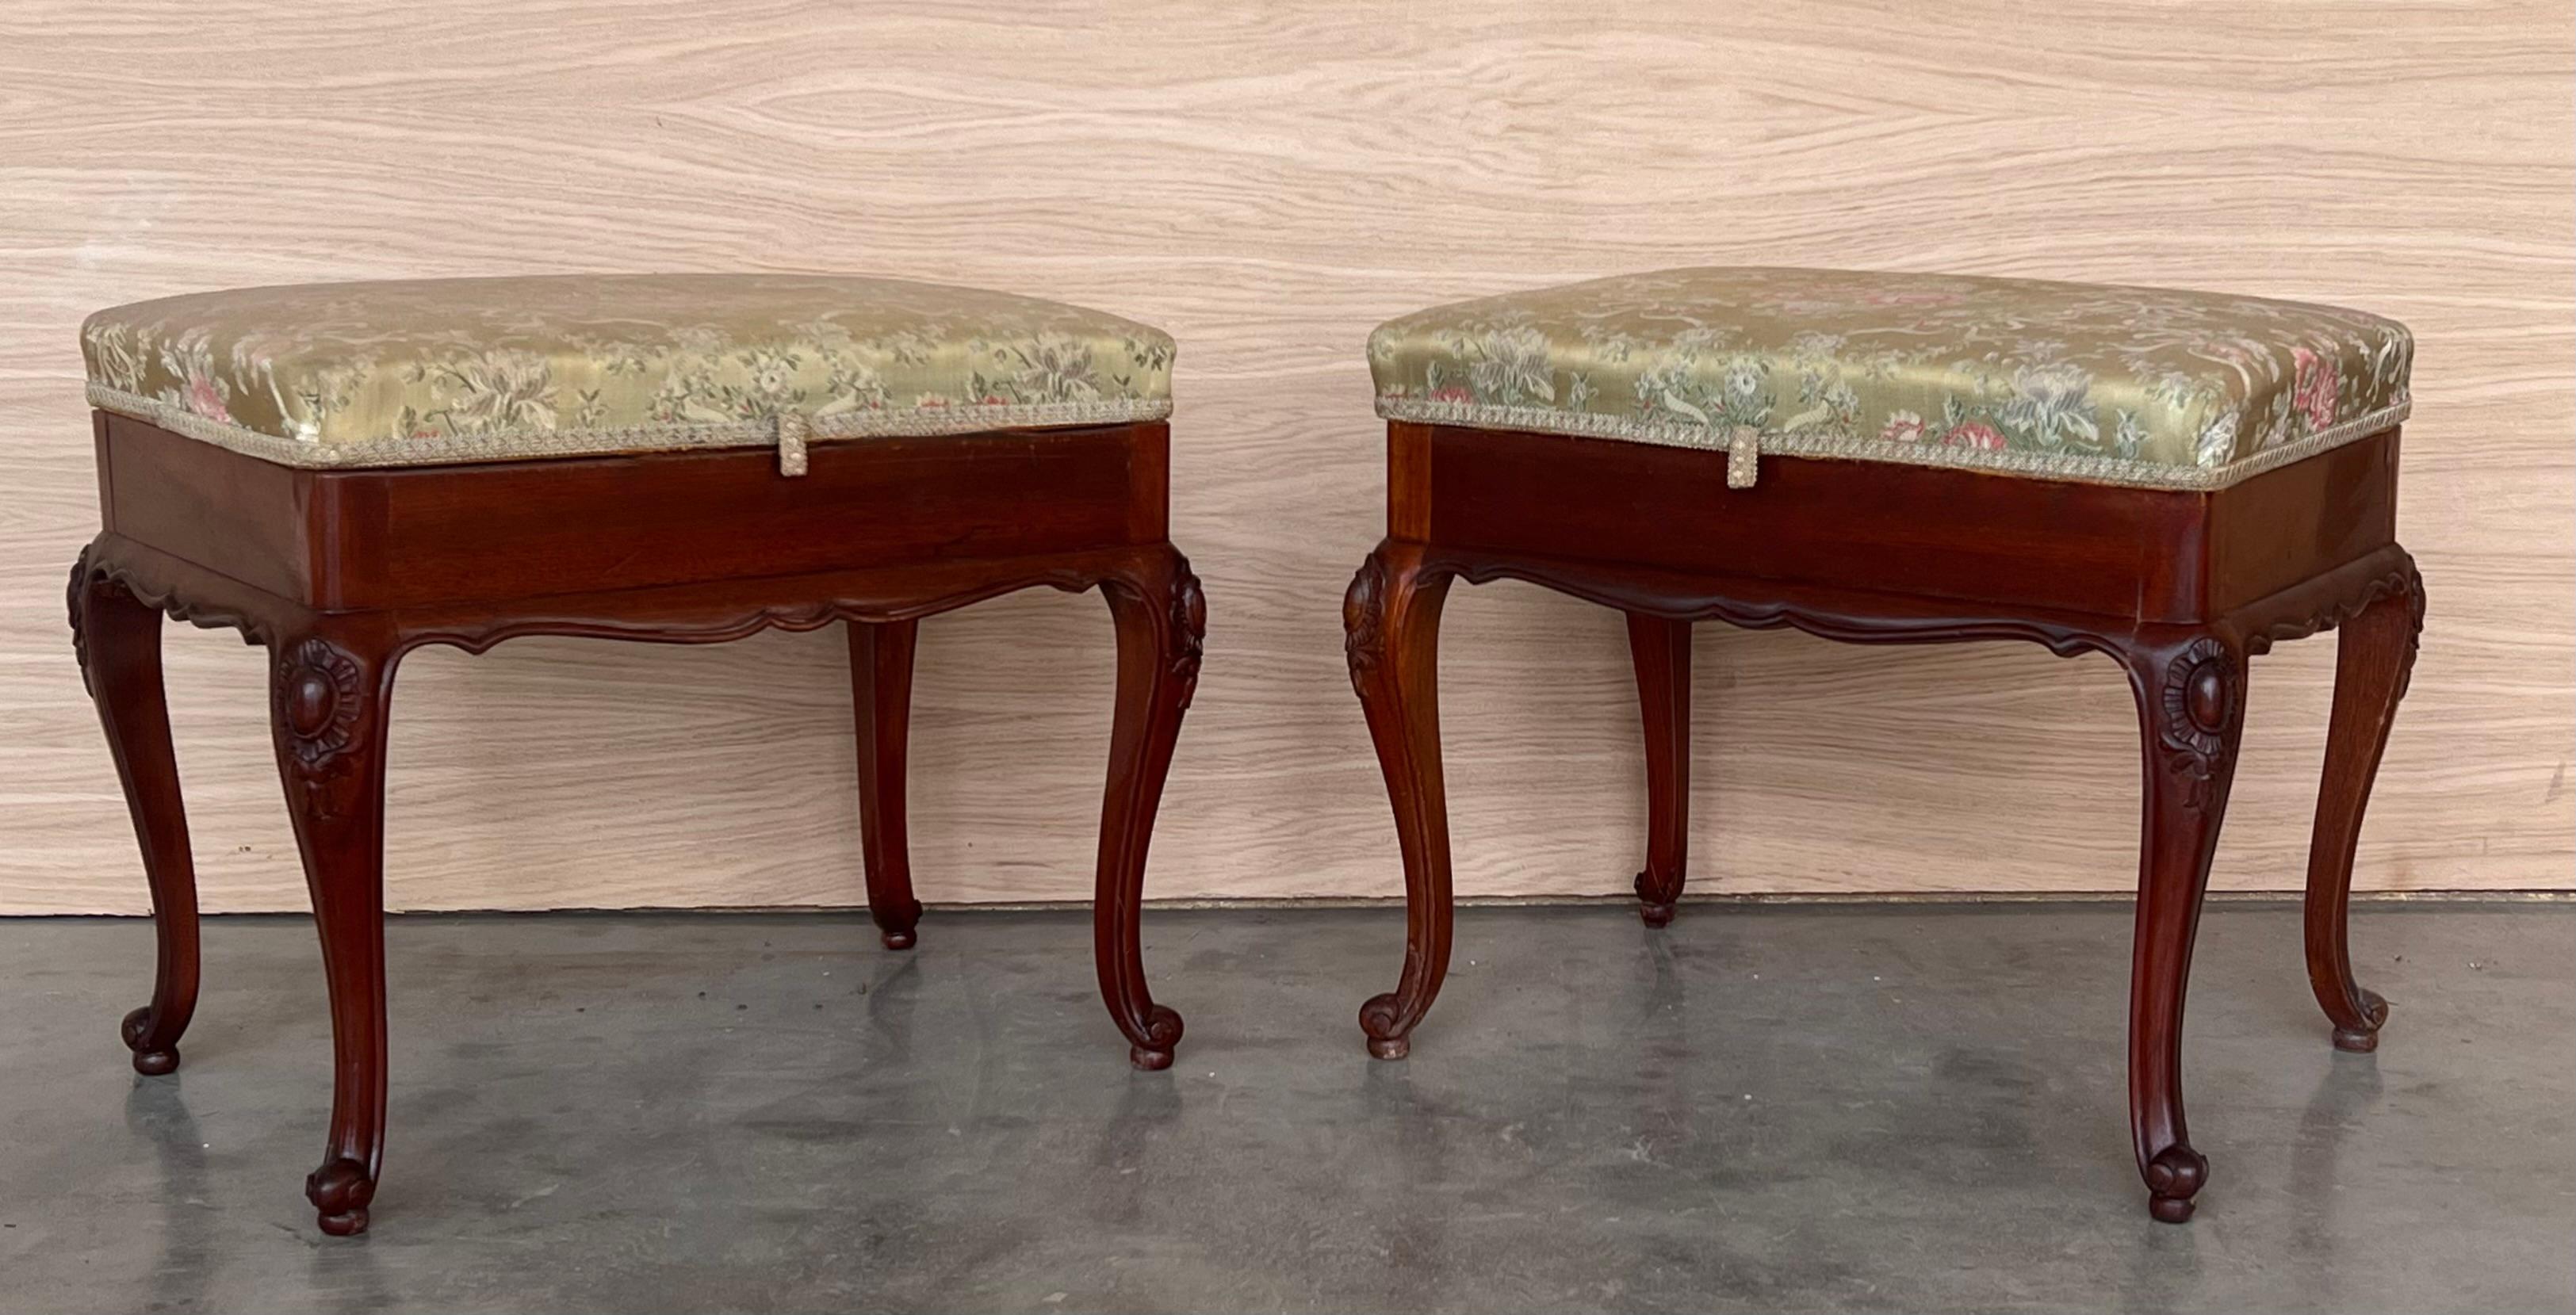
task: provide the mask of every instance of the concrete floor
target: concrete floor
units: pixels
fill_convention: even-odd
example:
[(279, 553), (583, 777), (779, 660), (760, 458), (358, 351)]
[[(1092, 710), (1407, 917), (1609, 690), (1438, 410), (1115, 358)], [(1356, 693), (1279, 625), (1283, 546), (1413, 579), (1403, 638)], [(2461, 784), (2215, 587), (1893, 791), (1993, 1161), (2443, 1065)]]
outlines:
[(10, 990), (0, 1008), (0, 1306), (10, 1310), (2081, 1310), (2544, 1311), (2576, 1304), (2576, 906), (2378, 905), (2355, 919), (2364, 977), (2395, 1005), (2377, 1056), (2337, 1055), (2305, 988), (2292, 908), (2218, 904), (2204, 923), (2187, 1050), (2196, 1140), (2215, 1166), (2195, 1222), (2151, 1223), (2126, 1143), (2121, 1053), (2129, 910), (2121, 905), (1837, 907), (1706, 905), (1652, 934), (1623, 906), (1463, 910), (1456, 970), (1405, 1064), (1369, 1062), (1352, 1018), (1362, 998), (1393, 983), (1403, 918), (1395, 909), (1149, 912), (1147, 952), (1158, 994), (1189, 1019), (1175, 1070), (1137, 1074), (1095, 997), (1083, 914), (933, 913), (917, 952), (892, 955), (851, 915), (400, 918), (394, 926), (392, 1138), (369, 1237), (324, 1239), (299, 1194), (327, 1115), (327, 1031), (311, 929), (294, 918), (210, 923), (205, 995), (176, 1077), (136, 1079), (113, 1033), (145, 992), (151, 933), (136, 921), (0, 920)]

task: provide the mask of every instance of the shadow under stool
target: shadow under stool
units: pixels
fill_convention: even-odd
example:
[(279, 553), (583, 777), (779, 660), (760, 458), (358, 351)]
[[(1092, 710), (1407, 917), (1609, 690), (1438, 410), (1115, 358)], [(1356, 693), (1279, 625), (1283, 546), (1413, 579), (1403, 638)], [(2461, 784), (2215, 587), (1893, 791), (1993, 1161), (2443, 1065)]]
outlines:
[(168, 298), (100, 312), (83, 327), (104, 526), (70, 574), (71, 627), (141, 841), (160, 945), (152, 998), (123, 1027), (139, 1073), (171, 1073), (198, 994), (198, 904), (160, 669), (161, 615), (234, 630), (270, 650), (273, 740), (322, 942), (335, 1046), (333, 1109), (324, 1161), (306, 1182), (324, 1232), (363, 1232), (381, 1169), (388, 1086), (382, 868), (387, 728), (396, 665), (423, 644), (480, 652), (515, 636), (551, 634), (698, 644), (844, 623), (851, 657), (867, 901), (887, 948), (911, 948), (918, 918), (904, 845), (905, 750), (917, 620), (1030, 586), (1102, 591), (1115, 621), (1117, 686), (1098, 860), (1094, 939), (1101, 992), (1138, 1068), (1168, 1067), (1183, 1022), (1147, 992), (1138, 933), (1141, 884), (1157, 803), (1200, 663), (1205, 608), (1197, 578), (1166, 536), (1170, 337), (1096, 311), (1005, 294), (893, 280), (795, 275), (670, 275), (450, 280), (263, 288)]
[(2129, 1016), (2129, 1101), (2135, 1156), (2157, 1220), (2186, 1221), (2209, 1170), (2185, 1131), (2180, 1028), (2195, 930), (2236, 763), (2249, 661), (2278, 642), (2339, 628), (2339, 662), (2306, 888), (2308, 976), (2342, 1050), (2373, 1050), (2387, 1005), (2352, 979), (2345, 911), (2362, 812), (2416, 654), (2425, 597), (2413, 560), (2394, 538), (2399, 423), (2407, 412), (2412, 339), (2402, 325), (2357, 311), (2220, 294), (2011, 280), (1790, 269), (1702, 268), (1632, 275), (1442, 306), (1384, 324), (1368, 345), (1380, 412), (1388, 423), (1388, 526), (1345, 598), (1348, 663), (1392, 800), (1408, 898), (1406, 954), (1396, 990), (1367, 1001), (1359, 1017), (1373, 1055), (1397, 1060), (1438, 993), (1451, 953), (1451, 867), (1437, 710), (1436, 642), (1449, 583), (1522, 579), (1625, 612), (1646, 740), (1648, 857), (1634, 884), (1648, 925), (1667, 925), (1685, 884), (1692, 623), (1709, 619), (1864, 643), (2029, 639), (2060, 655), (2105, 653), (2125, 669), (2142, 728), (2143, 815)]

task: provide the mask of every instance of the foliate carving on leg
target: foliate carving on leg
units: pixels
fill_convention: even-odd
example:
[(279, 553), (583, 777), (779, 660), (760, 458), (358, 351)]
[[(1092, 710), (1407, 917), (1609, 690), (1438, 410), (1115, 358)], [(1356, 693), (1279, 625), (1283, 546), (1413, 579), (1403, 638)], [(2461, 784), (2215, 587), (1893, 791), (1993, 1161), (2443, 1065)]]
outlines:
[(2221, 784), (2230, 773), (2243, 692), (2242, 661), (2216, 638), (2205, 636), (2191, 642), (2167, 664), (2161, 693), (2162, 715), (2158, 720), (2160, 738), (2171, 769), (2190, 781), (2189, 806), (2196, 811), (2206, 811), (2220, 795)]
[(2427, 612), (2427, 601), (2421, 575), (2410, 559), (2406, 568), (2405, 594), (2410, 614), (2410, 629), (2400, 666), (2392, 702), (2402, 700), (2411, 685), (2411, 677), (2418, 655)]
[(1383, 665), (1385, 650), (1385, 610), (1388, 579), (1384, 563), (1378, 553), (1371, 553), (1361, 564), (1347, 589), (1343, 607), (1346, 659), (1355, 690), (1367, 697), (1366, 681)]
[(1173, 556), (1173, 575), (1170, 597), (1170, 622), (1172, 629), (1170, 671), (1179, 684), (1178, 707), (1184, 711), (1191, 706), (1202, 663), (1206, 625), (1206, 604), (1200, 580), (1192, 571), (1186, 557), (1176, 552)]
[(364, 729), (370, 697), (364, 665), (352, 654), (321, 637), (309, 637), (279, 656), (274, 665), (274, 697), (290, 788), (297, 793), (299, 804), (321, 818), (346, 815), (359, 786), (351, 751)]
[(96, 695), (90, 672), (86, 615), (87, 596), (91, 585), (91, 548), (84, 546), (71, 568), (67, 593), (67, 609), (75, 656), (85, 691)]

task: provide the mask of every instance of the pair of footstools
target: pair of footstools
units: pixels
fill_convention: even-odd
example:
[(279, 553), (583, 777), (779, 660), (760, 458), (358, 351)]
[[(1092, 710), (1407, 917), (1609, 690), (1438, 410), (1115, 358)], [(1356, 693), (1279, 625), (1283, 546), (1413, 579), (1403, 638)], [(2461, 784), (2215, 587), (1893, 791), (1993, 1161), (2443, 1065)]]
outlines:
[[(389, 700), (401, 656), (426, 643), (480, 650), (529, 633), (703, 643), (845, 621), (852, 662), (867, 899), (888, 947), (909, 948), (918, 916), (904, 846), (905, 737), (916, 620), (1031, 585), (1103, 590), (1115, 619), (1118, 679), (1094, 906), (1099, 983), (1138, 1068), (1168, 1066), (1182, 1021), (1147, 992), (1138, 936), (1142, 876), (1158, 798), (1200, 665), (1205, 603), (1166, 527), (1171, 338), (1106, 314), (1003, 294), (888, 280), (772, 275), (498, 279), (271, 288), (172, 298), (102, 312), (84, 326), (104, 526), (72, 571), (72, 627), (140, 837), (161, 948), (152, 1001), (124, 1021), (138, 1071), (171, 1072), (198, 990), (196, 893), (160, 675), (159, 615), (236, 628), (271, 651), (274, 744), (321, 934), (337, 1058), (329, 1145), (307, 1188), (328, 1233), (362, 1231), (379, 1176), (387, 1087), (381, 845)], [(2178, 1045), (2188, 959), (2242, 728), (2247, 660), (2277, 641), (2340, 626), (2340, 660), (2308, 881), (2307, 966), (2340, 1048), (2370, 1050), (2386, 1006), (2352, 981), (2344, 921), (2356, 832), (2422, 622), (2421, 584), (2392, 531), (2412, 340), (2395, 322), (2345, 310), (2223, 295), (2021, 281), (1776, 269), (1693, 269), (1617, 278), (1436, 308), (1382, 326), (1368, 348), (1388, 435), (1388, 528), (1344, 600), (1348, 660), (1393, 802), (1408, 894), (1408, 946), (1398, 986), (1360, 1011), (1372, 1053), (1398, 1059), (1441, 985), (1451, 946), (1450, 870), (1436, 710), (1436, 633), (1448, 583), (1517, 577), (1625, 612), (1646, 731), (1650, 835), (1637, 889), (1650, 925), (1670, 920), (1685, 877), (1691, 623), (1707, 618), (1868, 642), (2019, 638), (2121, 662), (2138, 703), (2146, 781), (2128, 1069), (2135, 1150), (2158, 1219), (2186, 1219), (2208, 1170), (2184, 1130)]]

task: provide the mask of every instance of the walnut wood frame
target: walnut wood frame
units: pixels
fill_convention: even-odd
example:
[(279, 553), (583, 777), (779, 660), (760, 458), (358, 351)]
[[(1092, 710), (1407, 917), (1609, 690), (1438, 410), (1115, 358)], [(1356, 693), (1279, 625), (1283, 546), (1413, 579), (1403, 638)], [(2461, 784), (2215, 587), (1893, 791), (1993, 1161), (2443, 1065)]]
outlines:
[(2310, 981), (2342, 1050), (2372, 1051), (2387, 1005), (2353, 980), (2345, 914), (2357, 835), (2385, 740), (2415, 658), (2425, 599), (2415, 564), (2393, 536), (2399, 432), (2394, 429), (2212, 492), (2178, 492), (2050, 482), (1920, 466), (1765, 457), (1755, 488), (1726, 488), (1724, 454), (1612, 441), (1393, 422), (1389, 427), (1389, 533), (1361, 566), (1345, 598), (1346, 654), (1393, 803), (1408, 895), (1407, 949), (1397, 989), (1366, 1001), (1359, 1018), (1374, 1056), (1401, 1059), (1444, 978), (1452, 940), (1451, 868), (1437, 716), (1436, 647), (1441, 607), (1451, 580), (1523, 579), (1626, 613), (1647, 743), (1648, 859), (1635, 884), (1649, 926), (1669, 923), (1684, 882), (1691, 623), (1710, 619), (1865, 643), (2029, 639), (2060, 655), (2103, 652), (2123, 664), (2139, 708), (2145, 779), (2138, 912), (2131, 973), (2129, 1096), (2135, 1155), (2157, 1220), (2188, 1220), (2209, 1168), (2186, 1135), (2180, 1073), (2181, 1019), (2194, 934), (2240, 744), (2248, 660), (2277, 642), (2340, 628), (2338, 671), (2308, 878), (2305, 944)]
[(104, 529), (73, 566), (68, 597), (76, 649), (126, 792), (153, 897), (159, 952), (151, 1003), (125, 1017), (122, 1032), (141, 1074), (173, 1072), (199, 987), (196, 890), (161, 677), (160, 616), (235, 630), (271, 651), (274, 745), (315, 908), (330, 995), (336, 1060), (329, 1144), (306, 1189), (328, 1234), (363, 1232), (380, 1172), (388, 1085), (381, 859), (386, 744), (395, 670), (404, 653), (434, 643), (479, 653), (508, 638), (542, 633), (696, 644), (846, 622), (852, 658), (868, 905), (889, 949), (910, 948), (921, 907), (912, 895), (903, 832), (905, 734), (916, 620), (1022, 588), (1101, 589), (1117, 634), (1117, 692), (1098, 862), (1095, 944), (1101, 992), (1140, 1069), (1168, 1067), (1183, 1021), (1147, 992), (1138, 933), (1141, 884), (1157, 803), (1200, 664), (1205, 608), (1198, 581), (1167, 538), (1167, 426), (1159, 423), (818, 445), (803, 478), (780, 477), (773, 451), (748, 449), (477, 465), (338, 471), (287, 468), (101, 412), (94, 419)]

